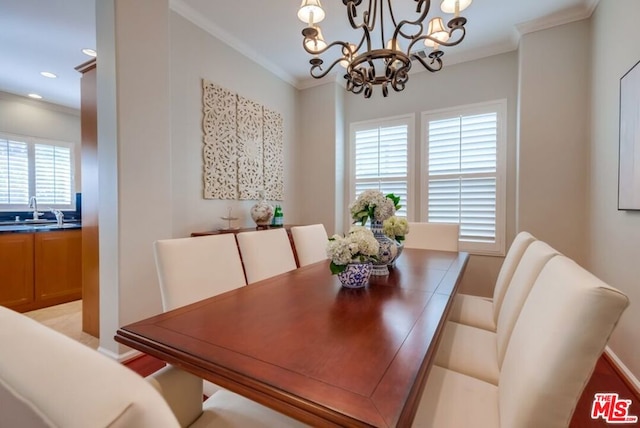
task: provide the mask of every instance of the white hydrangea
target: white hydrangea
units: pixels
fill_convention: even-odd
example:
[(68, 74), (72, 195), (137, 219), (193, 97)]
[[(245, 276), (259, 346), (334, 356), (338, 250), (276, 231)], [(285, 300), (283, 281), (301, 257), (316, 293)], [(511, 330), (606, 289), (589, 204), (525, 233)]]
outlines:
[(403, 239), (405, 235), (409, 233), (409, 227), (408, 222), (406, 218), (402, 217), (392, 216), (383, 222), (383, 232), (389, 237), (396, 239)]
[(353, 261), (360, 262), (370, 260), (378, 254), (379, 248), (378, 242), (370, 230), (362, 226), (353, 226), (349, 231), (346, 236), (333, 235), (329, 241), (326, 249), (328, 257), (337, 265), (345, 265)]
[(393, 201), (385, 196), (381, 191), (369, 189), (361, 193), (349, 207), (352, 219), (365, 223), (368, 217), (376, 221), (383, 221), (395, 214), (395, 206)]

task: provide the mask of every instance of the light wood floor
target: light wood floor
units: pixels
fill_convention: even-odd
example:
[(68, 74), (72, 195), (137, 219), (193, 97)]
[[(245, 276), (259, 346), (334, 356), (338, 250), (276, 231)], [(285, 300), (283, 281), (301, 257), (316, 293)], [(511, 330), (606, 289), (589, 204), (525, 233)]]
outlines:
[(32, 311), (23, 314), (27, 316), (88, 346), (94, 349), (98, 349), (99, 343), (99, 339), (92, 336), (82, 331), (82, 301), (78, 300), (72, 302)]

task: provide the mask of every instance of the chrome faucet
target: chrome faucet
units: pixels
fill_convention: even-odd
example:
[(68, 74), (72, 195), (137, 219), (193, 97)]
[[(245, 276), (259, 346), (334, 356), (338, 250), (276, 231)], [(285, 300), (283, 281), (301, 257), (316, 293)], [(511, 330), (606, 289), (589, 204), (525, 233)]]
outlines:
[(62, 211), (58, 209), (51, 209), (50, 207), (50, 212), (54, 214), (57, 222), (57, 226), (60, 227), (64, 226), (63, 225), (63, 221), (64, 215)]
[(37, 200), (36, 196), (31, 196), (29, 203), (29, 208), (33, 209), (33, 220), (38, 220), (40, 215), (44, 214), (39, 212), (38, 211), (37, 204)]

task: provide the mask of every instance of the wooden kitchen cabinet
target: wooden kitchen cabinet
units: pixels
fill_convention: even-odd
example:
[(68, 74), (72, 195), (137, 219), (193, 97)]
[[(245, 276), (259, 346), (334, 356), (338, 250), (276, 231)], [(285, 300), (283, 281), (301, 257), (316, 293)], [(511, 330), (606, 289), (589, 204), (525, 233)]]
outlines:
[(24, 307), (26, 311), (34, 300), (34, 266), (33, 249), (34, 245), (33, 234), (26, 234), (13, 233), (9, 234), (0, 234), (0, 305), (19, 310)]
[(81, 230), (40, 233), (35, 234), (34, 252), (35, 258), (35, 300), (44, 307), (79, 299), (82, 297), (82, 239)]
[(25, 312), (79, 299), (82, 297), (82, 271), (81, 258), (82, 240), (81, 229), (55, 232), (19, 233), (0, 234), (0, 305), (21, 312)]

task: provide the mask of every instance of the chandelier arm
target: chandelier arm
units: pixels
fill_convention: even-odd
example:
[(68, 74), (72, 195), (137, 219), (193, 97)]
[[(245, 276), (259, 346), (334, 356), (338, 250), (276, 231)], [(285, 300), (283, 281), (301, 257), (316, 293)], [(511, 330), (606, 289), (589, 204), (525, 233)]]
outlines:
[(429, 58), (432, 60), (429, 62), (437, 64), (433, 67), (425, 62), (421, 57), (415, 54), (411, 55), (411, 59), (414, 59), (420, 62), (424, 68), (431, 72), (436, 72), (442, 70), (443, 63), (441, 59), (442, 51), (436, 51), (440, 53), (440, 54), (433, 57), (429, 56)]
[(332, 63), (330, 65), (326, 70), (322, 71), (322, 63), (313, 63), (313, 59), (309, 62), (313, 65), (310, 70), (310, 73), (313, 78), (319, 79), (324, 77), (331, 72), (333, 68), (343, 60), (346, 58), (342, 57), (339, 57)]
[[(318, 56), (326, 52), (330, 49), (335, 46), (340, 46), (348, 51), (349, 49), (349, 44), (345, 42), (339, 41), (332, 42), (332, 43), (327, 45), (325, 48), (314, 51), (308, 49), (305, 42), (308, 40), (314, 40), (312, 39), (305, 39), (307, 38), (303, 39), (303, 49), (309, 54)], [(343, 54), (343, 57), (339, 59), (345, 59)]]
[[(384, 20), (384, 0), (379, 0), (380, 14), (380, 38), (381, 38), (380, 43), (380, 45), (383, 49), (385, 46), (385, 41)], [(390, 0), (387, 0), (389, 11), (391, 14), (391, 9)]]
[[(418, 21), (411, 21), (403, 20), (396, 28), (394, 32), (394, 39), (397, 39), (398, 34), (402, 36), (403, 38), (408, 40), (412, 40), (422, 34), (424, 28), (422, 22)], [(402, 28), (406, 23), (412, 26), (416, 26), (416, 32), (411, 34), (403, 32)]]
[(356, 3), (352, 0), (351, 0), (346, 3), (347, 9), (347, 16), (350, 24), (353, 29), (366, 29), (369, 31), (373, 31), (375, 25), (370, 25), (371, 17), (372, 5), (374, 6), (373, 13), (375, 23), (376, 10), (374, 0), (369, 0), (369, 5), (367, 10), (363, 12), (363, 19), (361, 24), (356, 23), (355, 18), (357, 17), (357, 4), (360, 4), (360, 2)]
[[(422, 34), (424, 28), (423, 23), (427, 16), (430, 10), (430, 0), (414, 0), (418, 3), (415, 11), (420, 13), (420, 16), (414, 20), (403, 20), (397, 25), (391, 6), (391, 0), (388, 0), (390, 12), (393, 24), (396, 28), (394, 32), (394, 39), (397, 39), (397, 35), (400, 34), (404, 38), (410, 40)], [(402, 28), (406, 25), (413, 26), (417, 26), (416, 31), (410, 34), (403, 31)], [(426, 7), (422, 7), (426, 4)]]
[(449, 31), (450, 37), (456, 32), (461, 33), (457, 39), (452, 41), (441, 41), (434, 37), (428, 35), (424, 35), (414, 39), (408, 47), (407, 52), (411, 52), (414, 45), (420, 41), (429, 40), (441, 46), (450, 47), (455, 46), (462, 42), (465, 38), (466, 32), (464, 27), (459, 27)]

